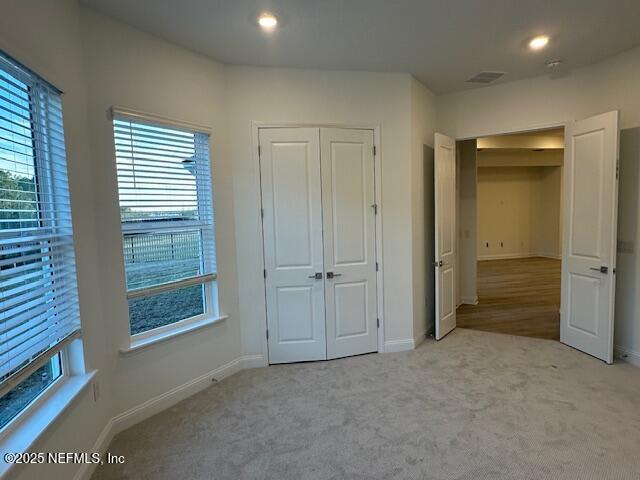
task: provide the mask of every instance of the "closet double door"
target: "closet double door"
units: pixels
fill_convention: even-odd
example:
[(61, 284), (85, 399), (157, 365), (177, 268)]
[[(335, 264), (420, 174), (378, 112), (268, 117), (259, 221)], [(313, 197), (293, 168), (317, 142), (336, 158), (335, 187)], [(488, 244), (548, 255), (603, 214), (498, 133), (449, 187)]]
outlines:
[(269, 364), (329, 359), (377, 351), (377, 321), (375, 227), (374, 138), (372, 130), (331, 128), (259, 128), (259, 140), (267, 315), (267, 331)]

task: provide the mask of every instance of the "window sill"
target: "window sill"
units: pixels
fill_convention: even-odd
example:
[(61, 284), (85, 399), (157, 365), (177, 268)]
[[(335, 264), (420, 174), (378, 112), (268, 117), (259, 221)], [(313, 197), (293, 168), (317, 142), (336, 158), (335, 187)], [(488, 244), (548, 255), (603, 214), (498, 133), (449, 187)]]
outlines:
[(215, 317), (211, 317), (192, 322), (187, 322), (181, 325), (178, 325), (174, 328), (160, 332), (154, 335), (145, 336), (144, 338), (136, 339), (132, 337), (129, 347), (120, 348), (120, 353), (126, 355), (165, 341), (178, 336), (225, 321), (228, 317), (228, 315), (222, 315)]
[[(20, 453), (29, 451), (35, 443), (51, 426), (85, 389), (92, 381), (97, 373), (97, 369), (88, 373), (63, 378), (61, 384), (56, 387), (54, 391), (23, 420), (7, 432), (5, 437), (0, 442), (0, 451), (4, 457), (4, 453)], [(7, 473), (18, 464), (5, 463), (4, 458), (0, 463), (0, 478), (4, 478)]]

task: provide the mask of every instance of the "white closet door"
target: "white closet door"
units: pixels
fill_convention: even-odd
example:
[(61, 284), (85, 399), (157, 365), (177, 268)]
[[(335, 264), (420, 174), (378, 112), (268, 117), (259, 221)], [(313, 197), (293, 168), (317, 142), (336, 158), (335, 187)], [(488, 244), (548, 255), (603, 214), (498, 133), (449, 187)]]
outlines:
[(565, 136), (564, 189), (565, 198), (564, 219), (564, 238), (562, 279), (561, 341), (571, 346), (610, 363), (613, 361), (613, 334), (614, 318), (618, 180), (616, 175), (618, 154), (618, 112), (614, 111), (576, 122), (567, 126)]
[(367, 130), (322, 128), (321, 133), (321, 157), (324, 237), (327, 355), (328, 359), (377, 351), (377, 323), (375, 237), (375, 211), (373, 131)]
[(325, 322), (325, 307), (323, 277), (322, 219), (319, 132), (318, 128), (275, 128), (259, 130), (262, 201), (264, 212), (263, 222), (266, 274), (266, 291), (269, 363), (280, 363), (326, 359)]
[(435, 133), (434, 176), (435, 204), (435, 226), (436, 308), (435, 337), (438, 341), (455, 328), (456, 324), (456, 260), (457, 256), (456, 249), (456, 167), (455, 140), (442, 134)]

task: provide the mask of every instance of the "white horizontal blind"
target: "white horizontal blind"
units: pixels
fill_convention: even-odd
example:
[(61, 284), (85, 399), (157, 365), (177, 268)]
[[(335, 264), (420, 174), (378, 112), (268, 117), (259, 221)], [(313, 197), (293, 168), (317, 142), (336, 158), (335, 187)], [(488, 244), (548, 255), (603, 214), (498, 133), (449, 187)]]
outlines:
[(0, 341), (0, 383), (19, 375), (21, 371), (79, 331), (80, 326), (72, 229), (60, 92), (33, 74), (0, 53)]
[[(114, 133), (126, 274), (129, 292), (187, 279), (216, 273), (214, 223), (208, 134), (165, 125), (115, 114), (114, 119)], [(166, 265), (158, 272), (160, 263)]]

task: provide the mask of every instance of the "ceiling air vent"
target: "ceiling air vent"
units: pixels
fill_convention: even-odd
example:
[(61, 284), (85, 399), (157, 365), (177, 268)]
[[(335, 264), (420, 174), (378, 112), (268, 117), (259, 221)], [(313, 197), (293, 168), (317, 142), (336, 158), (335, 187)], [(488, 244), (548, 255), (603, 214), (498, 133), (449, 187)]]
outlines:
[(494, 81), (503, 76), (506, 72), (500, 72), (484, 71), (479, 73), (466, 81), (472, 83), (488, 84)]

